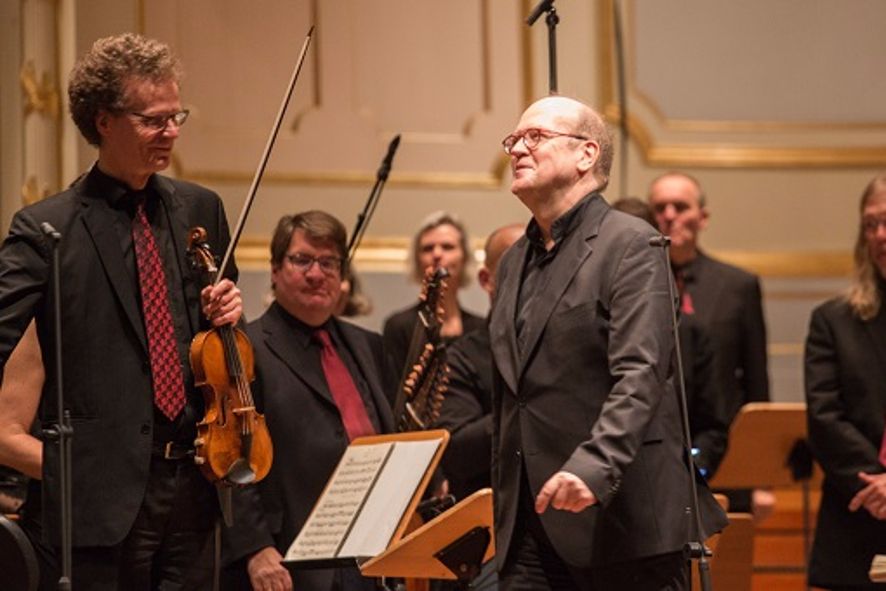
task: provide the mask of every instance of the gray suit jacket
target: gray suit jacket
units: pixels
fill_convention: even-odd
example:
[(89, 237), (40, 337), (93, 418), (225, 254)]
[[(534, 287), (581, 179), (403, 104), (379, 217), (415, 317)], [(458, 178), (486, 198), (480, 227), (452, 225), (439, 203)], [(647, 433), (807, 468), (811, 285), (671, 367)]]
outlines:
[[(563, 241), (553, 263), (553, 279), (541, 287), (543, 291), (524, 326), (526, 346), (520, 351), (516, 342), (515, 319), (521, 273), (529, 244), (524, 236), (505, 255), (499, 266), (497, 299), (493, 307), (490, 330), (497, 375), (494, 399), (493, 484), (495, 492), (497, 557), (501, 566), (506, 558), (518, 511), (520, 484), (524, 468), (534, 497), (552, 474), (563, 469), (582, 478), (601, 503), (577, 514), (549, 508), (540, 518), (557, 553), (569, 564), (586, 567), (680, 550), (691, 534), (685, 510), (689, 503), (689, 473), (684, 459), (677, 399), (669, 379), (674, 349), (670, 322), (671, 306), (667, 284), (669, 269), (660, 250), (648, 246), (655, 232), (639, 219), (610, 209), (601, 195), (592, 195), (579, 225)], [(706, 488), (702, 487), (703, 514), (708, 533), (725, 525), (725, 518)]]

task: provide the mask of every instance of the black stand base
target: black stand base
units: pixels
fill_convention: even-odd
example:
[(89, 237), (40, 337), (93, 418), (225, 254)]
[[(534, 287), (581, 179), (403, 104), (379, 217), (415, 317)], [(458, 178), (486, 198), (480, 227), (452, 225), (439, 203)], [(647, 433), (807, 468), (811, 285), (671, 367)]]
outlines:
[(488, 528), (478, 526), (470, 530), (434, 555), (435, 557), (455, 575), (461, 589), (471, 589), (471, 581), (478, 576), (481, 570), (485, 554), (491, 540), (491, 535)]

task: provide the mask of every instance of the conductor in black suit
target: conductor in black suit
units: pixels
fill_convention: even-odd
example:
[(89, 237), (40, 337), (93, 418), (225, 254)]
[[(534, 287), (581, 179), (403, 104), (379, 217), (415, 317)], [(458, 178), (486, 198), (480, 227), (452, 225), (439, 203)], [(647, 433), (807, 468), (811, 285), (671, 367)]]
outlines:
[(886, 174), (880, 174), (869, 183), (862, 197), (853, 279), (848, 293), (824, 303), (813, 311), (805, 351), (805, 387), (807, 403), (809, 443), (825, 474), (809, 569), (809, 584), (830, 589), (884, 589), (886, 585), (870, 583), (868, 573), (874, 554), (886, 554), (886, 373), (886, 212)]
[[(682, 546), (694, 533), (686, 509), (689, 505), (690, 476), (681, 442), (678, 403), (670, 378), (674, 351), (667, 265), (649, 241), (658, 233), (642, 220), (610, 209), (599, 192), (607, 186), (613, 151), (611, 137), (600, 115), (579, 101), (563, 97), (548, 97), (531, 104), (503, 145), (510, 157), (513, 176), (511, 190), (534, 215), (525, 234), (506, 254), (500, 263), (490, 333), (497, 375), (495, 384), (492, 480), (495, 493), (496, 548), (502, 589), (685, 589), (689, 582)], [(725, 517), (702, 486), (702, 538), (725, 524)]]
[[(714, 357), (714, 374), (723, 395), (720, 412), (730, 426), (744, 403), (769, 401), (766, 332), (759, 279), (755, 275), (709, 256), (699, 248), (699, 234), (706, 228), (710, 215), (703, 190), (697, 179), (683, 172), (669, 172), (655, 179), (650, 185), (648, 199), (661, 232), (671, 238), (670, 254), (672, 266), (682, 293), (681, 311), (684, 316), (691, 315), (711, 337)], [(767, 490), (755, 490), (752, 497), (749, 491), (730, 491), (730, 510), (752, 511), (758, 520), (773, 511), (774, 495)]]
[[(206, 589), (212, 572), (212, 532), (219, 509), (214, 491), (192, 462), (196, 423), (203, 415), (202, 397), (196, 392), (188, 358), (189, 344), (197, 331), (240, 320), (241, 294), (229, 278), (207, 289), (187, 261), (188, 231), (192, 226), (203, 226), (214, 249), (223, 251), (229, 244), (228, 227), (220, 198), (208, 189), (158, 175), (169, 165), (172, 148), (188, 116), (179, 97), (180, 66), (166, 45), (132, 33), (98, 40), (73, 68), (68, 91), (72, 117), (86, 140), (98, 148), (98, 160), (90, 170), (66, 190), (17, 212), (0, 252), (0, 372), (31, 320), (35, 318), (42, 359), (51, 360), (54, 349), (51, 244), (40, 224), (48, 223), (59, 232), (63, 386), (72, 425), (72, 486), (73, 588), (95, 590)], [(4, 400), (0, 408), (2, 457), (15, 458), (14, 467), (33, 478), (23, 526), (38, 549), (43, 589), (56, 589), (58, 579), (59, 507), (59, 453), (57, 444), (43, 442), (28, 434), (35, 407), (43, 426), (58, 422), (55, 393), (59, 378), (54, 363), (48, 362), (42, 395), (32, 388), (17, 389), (21, 399)], [(45, 502), (39, 512), (40, 484)]]
[(340, 295), (347, 254), (346, 230), (339, 220), (322, 211), (309, 211), (280, 219), (271, 242), (271, 276), (275, 300), (262, 316), (248, 325), (247, 332), (255, 351), (256, 379), (253, 390), (258, 407), (263, 411), (274, 446), (274, 461), (268, 476), (259, 483), (234, 492), (234, 527), (225, 530), (225, 556), (230, 566), (224, 578), (225, 589), (322, 591), (374, 589), (373, 580), (362, 578), (356, 567), (300, 571), (293, 577), (280, 561), (300, 530), (349, 443), (355, 437), (393, 431), (393, 418), (384, 392), (393, 385), (386, 372), (386, 360), (381, 336), (333, 317)]

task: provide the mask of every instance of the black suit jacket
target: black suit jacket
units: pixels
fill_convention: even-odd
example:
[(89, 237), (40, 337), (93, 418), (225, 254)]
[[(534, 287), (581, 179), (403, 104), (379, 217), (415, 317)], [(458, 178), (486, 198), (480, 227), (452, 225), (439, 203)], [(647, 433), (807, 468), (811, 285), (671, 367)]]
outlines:
[[(225, 531), (225, 561), (242, 568), (244, 561), (261, 548), (273, 545), (284, 555), (305, 521), (349, 443), (338, 409), (328, 389), (322, 367), (307, 354), (309, 343), (301, 342), (294, 336), (293, 319), (275, 302), (260, 318), (248, 325), (247, 332), (255, 351), (256, 379), (253, 390), (257, 404), (264, 413), (274, 447), (274, 461), (268, 476), (256, 485), (236, 490), (234, 497), (234, 527)], [(391, 384), (386, 374), (384, 349), (379, 335), (356, 326), (333, 318), (336, 331), (356, 362), (368, 387), (380, 431), (391, 432), (394, 427), (392, 415), (384, 392)], [(299, 571), (293, 581), (295, 588), (304, 591), (330, 591), (333, 581), (333, 570)]]
[[(406, 360), (413, 335), (415, 325), (417, 321), (420, 302), (393, 314), (385, 320), (383, 328), (384, 343), (395, 377), (399, 379), (407, 363), (414, 360)], [(485, 319), (459, 307), (462, 320), (462, 335), (485, 326)], [(391, 391), (389, 395), (396, 397), (397, 391)], [(444, 339), (448, 342), (454, 341), (456, 337)], [(393, 397), (391, 403), (396, 402)]]
[(713, 477), (727, 449), (729, 423), (723, 408), (723, 387), (715, 375), (713, 346), (710, 337), (694, 315), (685, 315), (680, 318), (679, 332), (687, 400), (687, 404), (693, 447), (697, 448), (699, 452), (695, 459), (696, 466), (701, 469), (708, 480)]
[(492, 435), (492, 392), (493, 370), (488, 328), (484, 326), (460, 337), (447, 350), (447, 362), (449, 366), (449, 382), (436, 426), (450, 431), (451, 437), (441, 462), (452, 493), (459, 500), (480, 489), (491, 486), (490, 475)]
[(767, 364), (766, 334), (760, 285), (757, 277), (738, 268), (719, 261), (699, 252), (695, 259), (685, 267), (685, 289), (691, 295), (696, 317), (713, 341), (715, 374), (723, 387), (723, 415), (730, 425), (742, 405), (749, 402), (770, 400)]
[[(143, 498), (149, 472), (153, 427), (153, 397), (149, 358), (139, 296), (133, 288), (132, 271), (126, 268), (118, 232), (114, 228), (114, 215), (90, 172), (67, 190), (17, 212), (0, 252), (0, 366), (4, 365), (30, 320), (35, 317), (43, 359), (54, 360), (50, 243), (40, 229), (41, 222), (48, 222), (63, 236), (59, 247), (62, 296), (62, 345), (65, 407), (70, 410), (74, 433), (72, 440), (73, 542), (75, 546), (100, 546), (118, 544), (129, 531)], [(227, 249), (229, 235), (222, 204), (217, 195), (196, 185), (155, 175), (150, 182), (167, 207), (187, 311), (187, 322), (192, 334), (208, 326), (200, 311), (201, 281), (186, 260), (188, 229), (199, 224), (207, 229), (213, 249)], [(58, 540), (59, 455), (56, 444), (43, 446), (43, 511), (48, 539)], [(44, 425), (57, 422), (56, 387), (58, 378), (54, 363), (47, 363), (45, 384), (38, 415)]]
[[(495, 492), (496, 549), (500, 568), (507, 556), (518, 511), (521, 478), (525, 469), (533, 497), (553, 474), (563, 469), (582, 478), (601, 503), (577, 514), (549, 509), (539, 517), (560, 558), (581, 568), (680, 550), (690, 535), (685, 509), (689, 501), (690, 477), (682, 450), (677, 397), (669, 380), (674, 346), (670, 327), (671, 307), (667, 285), (669, 269), (660, 252), (648, 245), (655, 232), (642, 220), (610, 209), (600, 195), (592, 195), (579, 225), (560, 243), (550, 281), (543, 285), (524, 327), (526, 347), (520, 351), (516, 341), (515, 318), (521, 273), (529, 245), (525, 235), (502, 258), (497, 278), (498, 294), (491, 316), (490, 335), (497, 373), (493, 409), (493, 485)], [(706, 534), (725, 525), (725, 517), (705, 487), (701, 487)]]
[(809, 442), (825, 473), (816, 531), (809, 570), (810, 583), (817, 586), (858, 585), (869, 583), (867, 572), (874, 554), (886, 554), (886, 521), (877, 521), (863, 508), (854, 513), (847, 510), (851, 498), (864, 486), (857, 476), (858, 472), (881, 473), (886, 470), (877, 459), (883, 436), (886, 413), (886, 311), (883, 307), (875, 319), (866, 323), (854, 315), (844, 299), (838, 297), (813, 310), (805, 352), (805, 388), (807, 401)]

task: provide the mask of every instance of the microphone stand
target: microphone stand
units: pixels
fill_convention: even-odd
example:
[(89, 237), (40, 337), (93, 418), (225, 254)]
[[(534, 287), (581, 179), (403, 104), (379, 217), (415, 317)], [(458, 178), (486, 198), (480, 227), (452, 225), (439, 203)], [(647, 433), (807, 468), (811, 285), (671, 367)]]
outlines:
[(692, 453), (691, 437), (689, 423), (689, 417), (682, 356), (677, 319), (677, 308), (679, 301), (671, 268), (669, 254), (670, 238), (662, 235), (651, 238), (648, 245), (657, 248), (661, 248), (665, 264), (668, 271), (668, 289), (671, 306), (671, 329), (674, 337), (677, 372), (678, 394), (685, 452), (690, 473), (690, 494), (691, 508), (694, 515), (694, 524), (695, 533), (684, 547), (684, 555), (688, 560), (697, 560), (700, 583), (703, 591), (711, 591), (710, 565), (708, 558), (710, 551), (705, 545), (701, 538), (703, 530), (700, 516), (695, 464)]
[(358, 216), (356, 224), (347, 248), (347, 261), (349, 266), (358, 247), (369, 221), (373, 214), (381, 195), (381, 193), (389, 175), (393, 160), (395, 154), (400, 142), (400, 135), (398, 134), (393, 138), (389, 144), (388, 151), (377, 172), (377, 178), (368, 198), (363, 210)]
[(59, 466), (61, 535), (62, 572), (58, 582), (58, 590), (71, 591), (72, 557), (72, 526), (71, 522), (72, 504), (71, 478), (72, 440), (73, 432), (70, 419), (70, 412), (64, 409), (62, 365), (61, 301), (60, 286), (60, 269), (58, 248), (62, 236), (48, 223), (44, 222), (40, 226), (43, 233), (48, 237), (52, 247), (52, 281), (55, 345), (54, 349), (56, 381), (57, 407), (57, 423), (43, 430), (43, 434), (49, 439), (58, 441), (60, 456)]
[(560, 21), (559, 17), (553, 4), (554, 0), (542, 0), (532, 11), (526, 21), (528, 26), (533, 26), (536, 20), (540, 17), (542, 13), (548, 13), (545, 20), (548, 30), (549, 64), (549, 93), (553, 95), (557, 94), (558, 89), (557, 76), (556, 39), (556, 27)]

